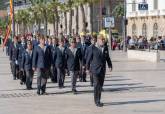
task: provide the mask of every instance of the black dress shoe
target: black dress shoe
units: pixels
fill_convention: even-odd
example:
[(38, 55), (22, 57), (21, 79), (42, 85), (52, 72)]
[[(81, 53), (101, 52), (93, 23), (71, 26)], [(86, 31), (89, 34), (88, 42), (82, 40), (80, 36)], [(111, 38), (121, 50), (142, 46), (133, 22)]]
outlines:
[(83, 81), (83, 82), (87, 82), (85, 78)]
[(40, 93), (41, 92), (37, 91), (37, 95), (40, 95)]
[(97, 103), (96, 106), (99, 107), (103, 107), (103, 103)]
[(76, 89), (72, 89), (73, 94), (77, 94), (77, 90)]
[(47, 93), (46, 92), (42, 92), (41, 95), (47, 95)]

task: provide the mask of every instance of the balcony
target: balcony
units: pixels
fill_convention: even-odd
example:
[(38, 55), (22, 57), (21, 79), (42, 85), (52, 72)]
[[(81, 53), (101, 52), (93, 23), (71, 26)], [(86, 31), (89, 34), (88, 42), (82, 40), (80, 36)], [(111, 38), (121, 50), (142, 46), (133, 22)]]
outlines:
[(138, 14), (139, 17), (144, 17), (148, 16), (149, 12), (147, 11), (139, 11)]
[(130, 17), (137, 17), (138, 15), (139, 14), (135, 11), (136, 12), (128, 12), (127, 15), (128, 19)]
[(149, 12), (149, 16), (159, 16), (160, 14), (160, 10), (152, 10)]

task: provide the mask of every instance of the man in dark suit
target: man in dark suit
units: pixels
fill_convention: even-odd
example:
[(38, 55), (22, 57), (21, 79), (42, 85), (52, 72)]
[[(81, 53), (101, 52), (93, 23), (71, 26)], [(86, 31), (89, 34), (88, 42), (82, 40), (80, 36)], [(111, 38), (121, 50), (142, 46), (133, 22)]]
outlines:
[[(52, 61), (54, 61), (55, 61), (55, 58), (54, 57), (56, 49), (58, 45), (58, 39), (57, 38), (53, 38), (52, 41), (51, 49), (52, 57)], [(52, 73), (51, 80), (53, 83), (57, 83), (57, 69), (55, 63), (53, 62), (52, 64), (51, 71)]]
[(87, 60), (86, 62), (88, 71), (90, 68), (92, 75), (93, 73), (94, 89), (94, 99), (96, 106), (101, 107), (103, 106), (103, 103), (100, 102), (101, 97), (101, 93), (104, 81), (106, 69), (106, 61), (108, 64), (108, 66), (111, 72), (112, 68), (112, 65), (111, 60), (109, 56), (109, 54), (108, 47), (105, 47), (104, 44), (104, 39), (102, 35), (101, 34), (98, 38), (97, 45), (95, 46), (91, 46), (89, 50), (89, 52), (87, 56)]
[(79, 73), (80, 67), (80, 62), (82, 57), (81, 54), (81, 50), (80, 48), (76, 48), (76, 41), (74, 38), (70, 40), (71, 45), (70, 47), (66, 49), (66, 55), (65, 55), (67, 62), (67, 66), (69, 70), (72, 81), (72, 91), (75, 95), (77, 93), (76, 86), (77, 78)]
[(37, 71), (37, 93), (38, 95), (42, 94), (46, 94), (46, 87), (47, 79), (49, 74), (49, 70), (51, 66), (52, 58), (50, 47), (49, 49), (45, 44), (45, 40), (43, 36), (40, 39), (40, 43), (39, 45), (35, 47), (34, 51), (32, 64), (34, 72), (36, 69)]
[(57, 69), (57, 80), (59, 87), (59, 88), (63, 88), (64, 86), (65, 75), (66, 63), (65, 59), (66, 47), (64, 45), (64, 39), (60, 38), (62, 39), (59, 39), (59, 45), (56, 49), (55, 53), (54, 54), (54, 58), (53, 56), (54, 60), (53, 63), (54, 63)]
[[(90, 53), (90, 49), (94, 47), (92, 46), (95, 46), (97, 41), (97, 36), (95, 34), (93, 37), (92, 35), (91, 41), (91, 45), (88, 47), (87, 47), (85, 55), (86, 60), (88, 56), (88, 53)], [(93, 73), (92, 75), (91, 70), (89, 70), (90, 76), (90, 84), (93, 88)], [(91, 65), (91, 64), (90, 63), (90, 65)]]
[(32, 69), (32, 63), (33, 53), (32, 42), (31, 41), (27, 41), (27, 49), (23, 52), (22, 56), (21, 69), (21, 70), (25, 71), (26, 75), (26, 88), (29, 90), (33, 89), (32, 88), (33, 75), (34, 73)]
[(79, 79), (80, 77), (80, 82), (86, 82), (86, 64), (85, 66), (86, 62), (85, 64), (86, 60), (85, 56), (86, 50), (88, 46), (85, 41), (85, 36), (82, 36), (81, 38), (81, 42), (78, 42), (77, 47), (78, 48), (82, 49), (81, 50), (81, 52), (82, 58), (80, 64), (80, 72), (79, 77), (80, 75)]
[(13, 76), (13, 78), (15, 81), (17, 77), (18, 79), (17, 74), (19, 69), (18, 62), (19, 47), (18, 44), (18, 38), (19, 37), (15, 36), (13, 41), (10, 46), (9, 54), (9, 58), (11, 62), (12, 70), (11, 69)]
[(21, 68), (22, 57), (23, 53), (26, 49), (27, 48), (27, 44), (24, 36), (21, 37), (21, 42), (19, 44), (19, 50), (18, 59), (19, 69), (19, 73), (20, 83), (21, 85), (26, 82), (26, 75), (25, 71), (22, 71)]

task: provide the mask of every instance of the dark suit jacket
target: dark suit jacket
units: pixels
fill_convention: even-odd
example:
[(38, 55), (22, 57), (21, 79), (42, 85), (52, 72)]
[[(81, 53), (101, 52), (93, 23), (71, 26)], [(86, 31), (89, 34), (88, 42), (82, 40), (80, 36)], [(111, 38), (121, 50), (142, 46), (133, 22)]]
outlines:
[(33, 56), (32, 65), (34, 68), (45, 69), (49, 69), (51, 67), (52, 57), (51, 51), (50, 47), (46, 47), (45, 53), (44, 51), (40, 46), (36, 46), (34, 50)]
[(79, 71), (80, 69), (80, 62), (82, 58), (81, 51), (80, 47), (79, 49), (78, 47), (75, 55), (74, 57), (74, 54), (72, 52), (68, 47), (66, 50), (66, 52), (65, 56), (67, 63), (67, 67), (69, 70), (70, 71)]
[(19, 47), (17, 43), (15, 48), (13, 41), (10, 46), (9, 54), (9, 58), (11, 61), (15, 61), (18, 60), (19, 51)]
[(81, 58), (81, 65), (85, 66), (86, 62), (86, 60), (85, 56), (88, 45), (84, 43), (85, 44), (81, 44), (81, 42), (78, 46), (80, 47), (77, 47), (81, 49), (82, 60)]
[(29, 53), (28, 52), (28, 51), (25, 50), (22, 55), (22, 57), (21, 68), (25, 70), (32, 70), (32, 61), (33, 55), (33, 51), (32, 49), (32, 53), (31, 57)]
[(108, 47), (106, 46), (104, 46), (103, 52), (97, 47), (95, 45), (91, 46), (90, 46), (88, 50), (87, 59), (86, 63), (88, 71), (90, 68), (90, 71), (94, 74), (99, 74), (103, 72), (105, 72), (106, 68), (106, 62), (108, 63), (108, 67), (111, 68), (112, 68), (112, 63), (110, 58), (109, 55)]
[(64, 51), (62, 52), (59, 47), (57, 47), (53, 56), (54, 60), (53, 62), (56, 67), (61, 68), (66, 68), (66, 64), (67, 66), (65, 57), (66, 53), (66, 49), (68, 48), (64, 47)]
[(24, 45), (21, 44), (21, 42), (18, 46), (19, 48), (18, 59), (18, 63), (21, 68), (22, 56), (24, 51), (26, 50), (27, 46), (26, 41)]

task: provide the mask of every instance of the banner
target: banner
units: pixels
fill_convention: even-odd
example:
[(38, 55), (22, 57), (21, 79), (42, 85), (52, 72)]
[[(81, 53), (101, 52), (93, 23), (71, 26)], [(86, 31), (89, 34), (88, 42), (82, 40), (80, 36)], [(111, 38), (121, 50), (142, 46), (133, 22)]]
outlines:
[(10, 0), (10, 15), (9, 24), (8, 24), (5, 36), (3, 44), (3, 49), (6, 44), (11, 32), (11, 26), (13, 19), (13, 0)]

